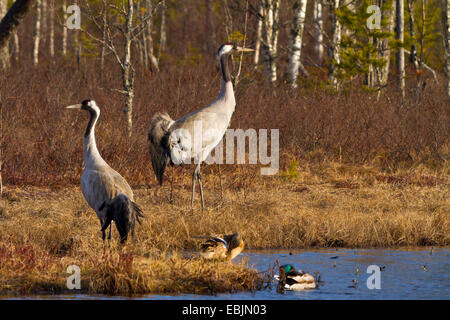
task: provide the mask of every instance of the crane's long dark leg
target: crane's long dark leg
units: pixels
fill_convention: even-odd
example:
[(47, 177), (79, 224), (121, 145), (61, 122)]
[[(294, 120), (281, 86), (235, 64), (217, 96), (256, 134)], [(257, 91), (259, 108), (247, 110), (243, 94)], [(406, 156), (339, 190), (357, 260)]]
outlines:
[(174, 166), (172, 166), (172, 175), (171, 186), (170, 195), (169, 202), (172, 203), (173, 203), (173, 192), (174, 176)]
[(108, 238), (109, 241), (111, 241), (112, 235), (112, 224), (111, 222), (110, 226)]
[(197, 175), (200, 192), (201, 198), (202, 211), (204, 208), (204, 200), (202, 184), (202, 179), (200, 171), (200, 163), (199, 163), (196, 170), (197, 171)]
[(218, 163), (219, 178), (220, 182), (221, 198), (222, 203), (223, 201), (223, 193), (222, 178), (220, 166), (220, 163)]
[(197, 176), (197, 166), (193, 173), (192, 180), (192, 193), (191, 204), (191, 208), (192, 210), (194, 206), (194, 202), (195, 186), (195, 180)]
[(106, 233), (104, 229), (103, 231), (103, 226), (106, 219), (106, 217), (104, 220), (100, 219), (100, 223), (102, 228), (101, 232), (102, 230), (102, 238), (104, 245), (105, 248), (106, 246)]

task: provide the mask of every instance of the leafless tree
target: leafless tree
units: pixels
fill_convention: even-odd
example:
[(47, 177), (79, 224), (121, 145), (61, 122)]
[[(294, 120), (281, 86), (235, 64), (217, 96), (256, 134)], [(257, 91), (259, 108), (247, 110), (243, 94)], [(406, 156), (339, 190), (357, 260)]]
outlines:
[[(113, 55), (121, 69), (122, 77), (122, 90), (115, 90), (125, 95), (125, 105), (124, 112), (126, 116), (128, 135), (131, 136), (133, 123), (132, 119), (133, 113), (134, 86), (135, 74), (133, 63), (131, 46), (134, 41), (146, 30), (145, 25), (151, 20), (154, 13), (162, 1), (159, 0), (156, 5), (152, 5), (150, 10), (146, 11), (145, 17), (139, 21), (135, 17), (135, 4), (133, 0), (122, 1), (120, 7), (103, 0), (103, 7), (102, 14), (96, 15), (91, 8), (88, 1), (84, 1), (88, 18), (93, 22), (101, 36), (97, 36), (84, 29), (82, 31), (86, 33), (89, 37), (101, 45), (104, 45)], [(111, 9), (123, 18), (124, 22), (120, 25), (104, 19), (102, 15), (107, 13), (107, 9)], [(122, 37), (123, 42), (120, 45), (115, 39), (113, 32), (117, 30)], [(148, 0), (147, 4), (152, 1)]]
[(161, 16), (160, 35), (160, 40), (157, 60), (159, 65), (159, 63), (160, 59), (163, 52), (165, 51), (166, 47), (167, 38), (166, 33), (166, 5), (165, 0), (161, 1)]
[(49, 3), (49, 9), (48, 7), (49, 13), (49, 49), (50, 57), (53, 58), (54, 58), (55, 54), (54, 41), (54, 15), (55, 11), (54, 4), (54, 0), (50, 0)]
[(20, 47), (19, 41), (19, 37), (17, 31), (15, 31), (14, 34), (13, 38), (14, 40), (14, 44), (15, 60), (18, 61), (19, 61)]
[[(153, 4), (152, 0), (146, 0), (146, 12), (150, 14), (145, 17), (146, 20), (142, 27), (143, 27), (144, 31), (143, 30), (143, 35), (145, 39), (148, 57), (148, 58), (153, 69), (157, 72), (159, 71), (159, 62), (155, 54), (153, 38), (152, 34), (153, 30), (153, 14), (156, 10), (156, 6)], [(157, 5), (159, 4), (161, 2), (158, 2)]]
[(33, 38), (33, 50), (32, 48), (33, 62), (34, 66), (37, 66), (39, 58), (39, 47), (41, 35), (41, 0), (36, 0), (35, 11), (35, 22)]
[(62, 4), (63, 16), (64, 23), (63, 24), (62, 44), (62, 51), (64, 56), (66, 56), (67, 52), (67, 28), (66, 24), (67, 18), (67, 7), (66, 0), (63, 0)]
[(257, 19), (256, 35), (255, 44), (254, 61), (255, 66), (259, 63), (260, 53), (261, 39), (262, 35), (263, 19), (262, 20), (263, 14), (263, 10), (262, 3), (260, 3), (258, 10), (258, 14), (256, 15)]

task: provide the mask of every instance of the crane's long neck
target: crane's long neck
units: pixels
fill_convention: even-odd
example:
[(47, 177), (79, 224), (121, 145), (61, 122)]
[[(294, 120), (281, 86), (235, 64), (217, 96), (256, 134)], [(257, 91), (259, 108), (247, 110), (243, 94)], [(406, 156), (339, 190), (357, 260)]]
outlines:
[(229, 67), (229, 59), (230, 55), (229, 54), (225, 54), (220, 56), (220, 62), (222, 74), (222, 86), (219, 94), (219, 98), (223, 98), (224, 99), (228, 102), (230, 102), (230, 107), (232, 104), (233, 112), (234, 110), (235, 100), (233, 87), (231, 79), (231, 75)]
[(84, 143), (84, 161), (86, 169), (92, 169), (97, 166), (101, 166), (107, 164), (100, 155), (96, 145), (95, 136), (95, 126), (99, 117), (99, 113), (98, 113), (93, 110), (89, 110), (90, 114), (90, 119), (85, 132)]

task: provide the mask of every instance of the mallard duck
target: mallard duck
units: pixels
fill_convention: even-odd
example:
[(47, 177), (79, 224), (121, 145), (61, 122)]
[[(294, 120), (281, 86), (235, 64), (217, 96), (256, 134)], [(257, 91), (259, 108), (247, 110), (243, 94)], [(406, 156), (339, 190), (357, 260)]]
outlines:
[(201, 256), (207, 259), (223, 259), (229, 262), (243, 251), (244, 246), (244, 242), (238, 232), (233, 234), (225, 235), (221, 237), (216, 236), (210, 237), (199, 236), (198, 238), (206, 238), (207, 240), (201, 244)]
[(275, 279), (279, 281), (278, 287), (282, 289), (297, 291), (308, 289), (312, 289), (316, 288), (316, 284), (315, 280), (313, 276), (300, 270), (298, 272), (291, 264), (287, 264), (279, 267), (280, 275), (275, 275)]

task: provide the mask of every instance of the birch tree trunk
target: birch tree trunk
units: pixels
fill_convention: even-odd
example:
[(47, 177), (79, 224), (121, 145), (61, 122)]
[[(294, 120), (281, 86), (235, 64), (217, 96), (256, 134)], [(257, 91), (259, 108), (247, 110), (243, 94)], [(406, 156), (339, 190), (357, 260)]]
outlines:
[(256, 41), (255, 46), (254, 61), (255, 66), (259, 63), (260, 53), (261, 39), (262, 35), (263, 19), (262, 20), (263, 14), (263, 10), (262, 3), (260, 3), (258, 11), (259, 16), (257, 16), (257, 22)]
[(101, 78), (103, 78), (104, 63), (105, 59), (106, 49), (107, 34), (108, 18), (108, 11), (105, 0), (103, 3), (102, 14), (102, 40), (100, 52), (100, 62)]
[[(159, 65), (158, 60), (155, 55), (154, 50), (153, 39), (152, 35), (153, 23), (153, 18), (149, 18), (146, 23), (147, 30), (146, 33), (146, 37), (148, 54), (150, 62), (152, 66), (155, 70), (157, 73), (159, 70)], [(152, 14), (153, 8), (151, 1), (152, 0), (146, 0), (146, 11), (148, 14)]]
[[(140, 56), (140, 63), (146, 68), (148, 67), (148, 63), (147, 52), (145, 36), (145, 25), (144, 23), (140, 23), (139, 28), (139, 32), (141, 32), (142, 37), (140, 38), (136, 38), (138, 49)], [(137, 11), (136, 15), (139, 15), (139, 19), (141, 22), (144, 21), (145, 17), (144, 10), (141, 9), (145, 8), (145, 1), (143, 6), (142, 7), (141, 0), (138, 0), (136, 6), (137, 7)]]
[(299, 69), (301, 65), (301, 60), (300, 62), (301, 54), (302, 42), (305, 19), (306, 12), (307, 0), (295, 0), (293, 7), (294, 14), (291, 31), (291, 36), (289, 49), (288, 62), (286, 77), (287, 81), (293, 88), (297, 88), (297, 80)]
[[(9, 49), (7, 44), (0, 49), (0, 68), (4, 70), (8, 68), (9, 68), (10, 62)], [(8, 0), (0, 0), (0, 21), (6, 15), (7, 11)]]
[(213, 0), (205, 0), (206, 11), (205, 20), (205, 29), (204, 31), (207, 36), (206, 45), (206, 50), (208, 54), (208, 55), (212, 55), (215, 57), (217, 53), (216, 52), (216, 34), (214, 25), (213, 20), (213, 14), (214, 14), (212, 6), (213, 2)]
[(340, 52), (341, 30), (341, 26), (334, 11), (339, 8), (339, 0), (331, 0), (330, 5), (330, 10), (331, 32), (331, 41), (329, 49), (331, 61), (329, 69), (329, 78), (331, 85), (338, 89), (338, 81), (336, 77), (336, 64), (339, 64), (340, 60)]
[(264, 63), (267, 81), (272, 85), (276, 82), (277, 78), (277, 66), (276, 62), (277, 54), (277, 48), (279, 28), (278, 23), (280, 0), (262, 0), (264, 22), (265, 32), (265, 41), (263, 42), (264, 54)]
[(403, 98), (405, 95), (405, 63), (403, 41), (404, 43), (404, 0), (396, 0), (396, 38), (402, 45), (398, 50), (396, 56), (397, 71), (398, 81), (398, 88)]
[(133, 100), (134, 98), (134, 70), (131, 63), (131, 53), (132, 33), (133, 23), (134, 5), (133, 0), (128, 0), (125, 31), (125, 41), (124, 56), (122, 66), (122, 73), (123, 85), (125, 92), (126, 100), (125, 107), (124, 111), (126, 115), (128, 136), (131, 137), (133, 121), (132, 123)]
[(15, 60), (18, 61), (19, 61), (20, 56), (20, 48), (19, 37), (17, 32), (18, 31), (14, 32), (14, 37), (13, 35), (14, 40), (14, 44)]
[[(74, 36), (74, 48), (76, 51), (76, 57), (77, 65), (78, 69), (80, 69), (81, 53), (82, 46), (80, 38), (80, 31), (77, 29), (73, 30), (72, 29)], [(77, 2), (77, 0), (73, 0), (73, 4), (75, 5), (79, 4)]]
[(55, 55), (54, 44), (54, 0), (50, 0), (49, 6), (48, 11), (49, 9), (49, 49), (50, 57), (53, 59)]
[(165, 0), (163, 0), (161, 8), (161, 16), (160, 35), (160, 43), (158, 52), (158, 56), (157, 60), (159, 66), (160, 57), (161, 59), (162, 52), (164, 52), (166, 48), (167, 37), (166, 36), (166, 5)]
[(66, 11), (67, 9), (66, 0), (63, 0), (62, 4), (63, 16), (63, 26), (62, 45), (62, 51), (64, 56), (66, 56), (67, 52), (67, 28), (66, 24), (68, 16)]
[(8, 12), (3, 18), (0, 22), (0, 52), (3, 47), (7, 45), (10, 38), (14, 33), (19, 25), (23, 20), (26, 15), (30, 10), (35, 0), (16, 0)]
[[(389, 44), (389, 40), (387, 37), (386, 39), (378, 40), (376, 44), (378, 51), (378, 57), (382, 57), (385, 62), (385, 66), (375, 69), (377, 85), (381, 87), (386, 85), (388, 81), (390, 64), (390, 54), (391, 52)], [(392, 33), (394, 29), (395, 4), (395, 2), (392, 2), (392, 7), (382, 11), (382, 20), (387, 17), (387, 26), (385, 27), (385, 31)], [(377, 5), (382, 9), (383, 0), (377, 0)]]
[(41, 45), (43, 46), (46, 40), (47, 28), (47, 23), (48, 17), (47, 12), (48, 14), (47, 6), (47, 2), (50, 0), (41, 0), (41, 35), (43, 35), (41, 38)]
[(319, 65), (321, 65), (323, 61), (324, 48), (323, 43), (323, 29), (322, 6), (322, 0), (315, 0), (313, 13), (314, 17), (315, 42), (315, 52), (317, 56), (317, 60)]
[(37, 66), (39, 57), (39, 46), (40, 42), (41, 22), (41, 0), (37, 0), (35, 8), (36, 8), (35, 17), (35, 25), (33, 39), (33, 62), (34, 66)]
[(445, 28), (444, 32), (445, 50), (445, 63), (447, 92), (450, 97), (450, 0), (445, 0), (445, 6), (443, 10), (444, 12), (444, 24)]

